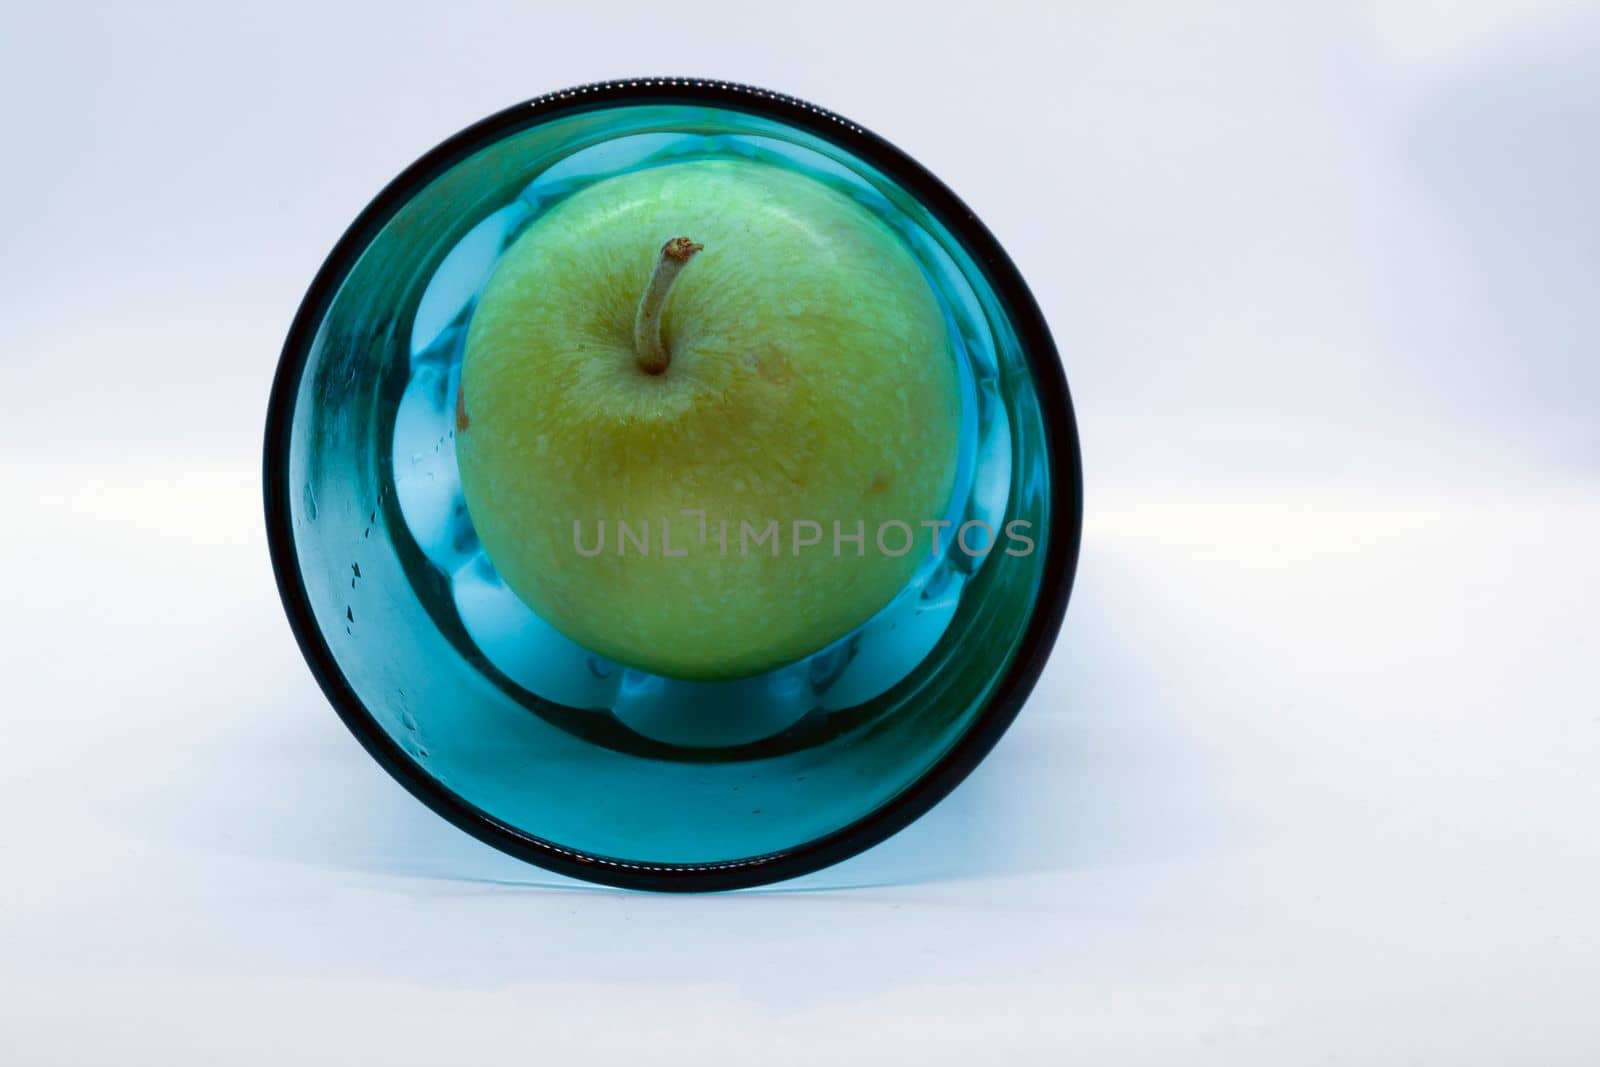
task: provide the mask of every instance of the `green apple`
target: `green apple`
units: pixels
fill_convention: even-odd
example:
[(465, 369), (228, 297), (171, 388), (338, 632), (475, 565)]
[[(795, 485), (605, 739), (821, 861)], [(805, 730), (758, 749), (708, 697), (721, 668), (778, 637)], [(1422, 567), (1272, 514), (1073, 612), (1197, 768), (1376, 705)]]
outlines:
[(476, 306), (469, 328), (457, 412), (457, 451), (467, 507), (488, 556), (513, 591), (567, 637), (609, 658), (659, 674), (699, 680), (748, 676), (800, 659), (850, 632), (891, 601), (927, 554), (950, 499), (958, 452), (959, 392), (954, 351), (938, 301), (912, 254), (882, 221), (852, 200), (809, 177), (756, 161), (704, 160), (663, 165), (603, 180), (570, 196), (541, 217), (507, 250)]

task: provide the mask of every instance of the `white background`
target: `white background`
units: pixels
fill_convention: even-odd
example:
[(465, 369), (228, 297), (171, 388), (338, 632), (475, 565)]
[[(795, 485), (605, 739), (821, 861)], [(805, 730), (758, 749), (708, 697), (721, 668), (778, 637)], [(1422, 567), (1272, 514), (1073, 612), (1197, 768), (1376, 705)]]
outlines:
[[(1175, 4), (518, 3), (41, 4), (2, 0), (0, 67), (4, 420), (0, 420), (0, 716), (0, 1059), (15, 1064), (629, 1063), (1406, 1064), (1592, 1064), (1600, 1059), (1600, 655), (1600, 429), (1600, 138), (1600, 15), (1558, 3)], [(1053, 324), (1080, 410), (1089, 482), (1084, 555), (1064, 634), (1037, 693), (992, 758), (939, 809), (881, 848), (802, 882), (733, 896), (660, 898), (569, 884), (481, 847), (423, 810), (361, 753), (312, 684), (277, 607), (259, 518), (258, 436), (276, 353), (304, 287), (344, 226), (388, 179), (439, 139), (510, 102), (572, 83), (655, 72), (752, 81), (813, 100), (883, 133), (946, 179), (1008, 245)]]

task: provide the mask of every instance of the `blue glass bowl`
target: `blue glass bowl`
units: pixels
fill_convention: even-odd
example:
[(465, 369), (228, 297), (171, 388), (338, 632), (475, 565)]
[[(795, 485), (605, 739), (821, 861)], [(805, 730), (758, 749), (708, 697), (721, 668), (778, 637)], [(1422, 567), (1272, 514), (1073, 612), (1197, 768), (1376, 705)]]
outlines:
[[(342, 237), (313, 282), (291, 327), (273, 387), (266, 426), (264, 480), (268, 540), (284, 606), (307, 661), (342, 719), (381, 765), (434, 811), (493, 846), (538, 865), (594, 882), (656, 890), (723, 890), (789, 878), (837, 862), (894, 834), (948, 793), (996, 743), (1034, 684), (1061, 624), (1082, 531), (1081, 471), (1075, 422), (1058, 356), (1035, 302), (996, 240), (945, 186), (900, 151), (845, 119), (790, 97), (727, 83), (658, 78), (592, 85), (540, 97), (485, 119), (431, 151), (385, 188)], [(1032, 551), (945, 552), (927, 561), (893, 602), (854, 633), (804, 659), (759, 677), (711, 683), (661, 677), (605, 660), (563, 636), (510, 593), (477, 543), (456, 474), (452, 420), (464, 335), (478, 294), (504, 249), (543, 211), (585, 185), (626, 171), (694, 158), (752, 158), (805, 173), (854, 199), (901, 234), (941, 301), (956, 345), (962, 387), (961, 460), (948, 514), (954, 525), (1027, 523)]]

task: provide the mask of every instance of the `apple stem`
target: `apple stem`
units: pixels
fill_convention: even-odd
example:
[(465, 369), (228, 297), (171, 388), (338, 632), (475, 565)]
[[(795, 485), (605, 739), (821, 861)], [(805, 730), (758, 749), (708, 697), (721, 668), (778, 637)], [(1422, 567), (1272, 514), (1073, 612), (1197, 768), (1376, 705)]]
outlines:
[(689, 260), (704, 247), (685, 237), (674, 237), (663, 245), (648, 285), (641, 299), (635, 320), (634, 339), (639, 367), (647, 374), (658, 375), (666, 371), (670, 363), (670, 355), (661, 338), (661, 318), (667, 298), (677, 276)]

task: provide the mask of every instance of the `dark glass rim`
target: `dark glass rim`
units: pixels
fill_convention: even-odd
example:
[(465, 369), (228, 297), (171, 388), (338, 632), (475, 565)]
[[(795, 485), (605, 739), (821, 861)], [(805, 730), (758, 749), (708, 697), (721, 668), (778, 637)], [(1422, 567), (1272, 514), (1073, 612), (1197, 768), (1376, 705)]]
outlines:
[[(316, 274), (292, 322), (273, 381), (265, 427), (263, 482), (267, 537), (278, 590), (293, 633), (308, 665), (336, 712), (371, 756), (408, 791), (448, 822), (505, 853), (563, 875), (610, 886), (657, 891), (708, 891), (738, 889), (785, 880), (825, 868), (876, 845), (913, 822), (951, 792), (993, 748), (1035, 686), (1059, 632), (1075, 573), (1082, 531), (1082, 469), (1077, 428), (1064, 371), (1044, 318), (1017, 269), (988, 229), (939, 179), (887, 141), (836, 114), (787, 95), (736, 83), (677, 77), (654, 77), (596, 83), (539, 96), (479, 121), (433, 148), (387, 185), (346, 230)], [(465, 801), (418, 768), (369, 713), (346, 679), (314, 618), (294, 545), (287, 456), (295, 397), (315, 331), (355, 261), (390, 218), (419, 190), (473, 153), (509, 135), (561, 116), (621, 105), (710, 105), (779, 120), (846, 149), (908, 190), (951, 232), (985, 273), (1023, 347), (1040, 405), (1050, 466), (1050, 522), (1038, 597), (1009, 667), (973, 721), (935, 765), (886, 803), (839, 830), (789, 849), (744, 859), (708, 864), (633, 863), (580, 853), (530, 835)]]

